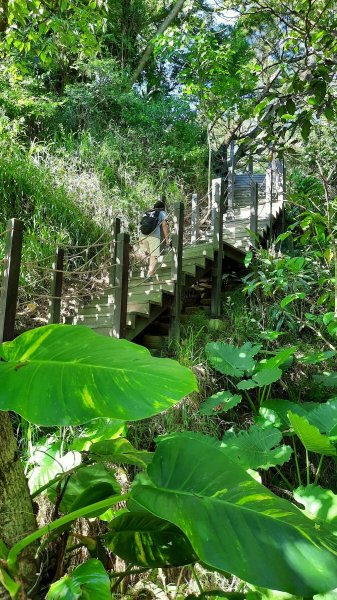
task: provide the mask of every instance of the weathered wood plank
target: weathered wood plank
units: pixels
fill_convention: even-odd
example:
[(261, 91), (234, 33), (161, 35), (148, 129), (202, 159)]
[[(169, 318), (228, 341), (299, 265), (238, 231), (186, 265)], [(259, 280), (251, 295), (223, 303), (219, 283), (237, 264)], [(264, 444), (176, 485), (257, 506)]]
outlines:
[(0, 343), (4, 341), (11, 341), (14, 336), (16, 311), (18, 294), (20, 271), (24, 223), (17, 219), (12, 219), (7, 222), (6, 226), (7, 232), (5, 248), (5, 257), (4, 270), (1, 288), (0, 307)]

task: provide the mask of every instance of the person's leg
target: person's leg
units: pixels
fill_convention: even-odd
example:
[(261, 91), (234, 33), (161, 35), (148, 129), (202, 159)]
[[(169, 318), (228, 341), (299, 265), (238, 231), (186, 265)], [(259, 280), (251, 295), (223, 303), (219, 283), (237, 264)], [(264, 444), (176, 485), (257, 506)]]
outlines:
[(150, 249), (150, 258), (148, 275), (146, 276), (150, 277), (153, 276), (156, 270), (158, 261), (158, 257), (160, 254), (160, 239), (154, 236), (149, 236), (148, 238)]

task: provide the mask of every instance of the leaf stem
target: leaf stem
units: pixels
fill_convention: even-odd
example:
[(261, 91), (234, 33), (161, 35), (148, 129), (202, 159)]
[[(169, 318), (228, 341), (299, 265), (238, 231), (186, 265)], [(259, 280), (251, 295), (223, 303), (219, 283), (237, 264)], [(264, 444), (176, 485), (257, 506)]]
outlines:
[(296, 445), (294, 437), (292, 440), (293, 444), (294, 453), (296, 469), (298, 481), (298, 485), (301, 486), (302, 484), (301, 476), (299, 466)]
[(245, 394), (246, 398), (248, 401), (251, 407), (254, 414), (257, 414), (257, 410), (254, 404), (254, 403), (250, 397), (250, 396), (246, 390), (245, 389)]
[(306, 479), (307, 485), (310, 485), (310, 466), (308, 450), (306, 448), (305, 454), (306, 452)]
[(315, 486), (316, 485), (318, 481), (321, 470), (322, 465), (323, 463), (324, 457), (323, 453), (320, 457), (320, 458), (314, 481)]
[(202, 595), (204, 592), (204, 591), (201, 584), (198, 576), (195, 569), (194, 565), (191, 565), (191, 570), (197, 584), (199, 590)]
[(56, 483), (61, 479), (66, 476), (72, 475), (75, 472), (80, 469), (90, 465), (91, 463), (90, 461), (86, 461), (72, 468), (68, 471), (63, 471), (65, 472), (60, 473), (54, 478), (31, 494), (31, 498), (33, 499), (39, 495), (44, 491)]
[(106, 499), (81, 508), (66, 515), (43, 527), (22, 539), (10, 549), (7, 559), (7, 566), (10, 572), (15, 572), (16, 565), (18, 556), (26, 547), (42, 537), (63, 526), (79, 518), (84, 517), (89, 514), (100, 510), (104, 511), (112, 505), (125, 500), (129, 499), (129, 494), (123, 494), (125, 495), (113, 496)]
[(290, 491), (293, 491), (293, 487), (290, 482), (277, 466), (274, 467), (277, 472), (284, 482)]

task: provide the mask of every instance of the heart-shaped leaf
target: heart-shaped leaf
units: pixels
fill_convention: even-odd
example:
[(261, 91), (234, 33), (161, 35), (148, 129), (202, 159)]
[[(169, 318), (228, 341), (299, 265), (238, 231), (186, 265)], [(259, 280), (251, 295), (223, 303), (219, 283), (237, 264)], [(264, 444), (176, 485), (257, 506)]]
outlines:
[(226, 412), (240, 403), (243, 398), (239, 395), (234, 395), (228, 391), (220, 391), (205, 400), (202, 404), (200, 408), (200, 414), (206, 415), (210, 416), (218, 413), (222, 413)]
[(80, 424), (97, 417), (108, 417), (124, 420), (137, 420), (154, 415), (170, 407), (197, 388), (195, 377), (190, 370), (169, 359), (153, 358), (145, 348), (127, 341), (101, 336), (84, 326), (50, 325), (26, 332), (11, 342), (4, 343), (0, 349), (0, 410), (14, 410), (31, 422), (47, 426)]
[(213, 342), (206, 345), (206, 354), (210, 363), (214, 369), (226, 375), (240, 377), (244, 375), (245, 371), (248, 371), (254, 368), (255, 364), (253, 357), (258, 353), (261, 348), (260, 344), (254, 346), (249, 342), (245, 343), (242, 347), (237, 347), (221, 342)]
[(262, 429), (257, 426), (253, 426), (247, 431), (241, 431), (237, 434), (229, 431), (225, 433), (221, 443), (221, 447), (228, 457), (232, 460), (237, 460), (245, 468), (255, 469), (260, 468), (266, 469), (276, 465), (282, 465), (290, 459), (292, 452), (291, 447), (286, 445), (278, 446), (282, 439), (282, 435), (279, 430), (271, 426), (266, 429)]
[(314, 523), (295, 506), (286, 500), (278, 497), (251, 477), (237, 462), (232, 461), (207, 437), (191, 435), (187, 433), (168, 436), (160, 442), (148, 471), (148, 476), (140, 476), (132, 488), (132, 495), (137, 503), (160, 518), (170, 521), (182, 530), (188, 538), (200, 560), (214, 568), (232, 573), (244, 581), (267, 588), (276, 589), (303, 596), (311, 596), (315, 593), (329, 591), (337, 586), (337, 538), (322, 526), (318, 532)]
[(75, 569), (71, 574), (66, 576), (52, 584), (45, 599), (48, 600), (77, 600), (81, 598), (88, 600), (111, 600), (110, 581), (109, 577), (102, 564), (99, 560), (91, 559), (86, 562)]

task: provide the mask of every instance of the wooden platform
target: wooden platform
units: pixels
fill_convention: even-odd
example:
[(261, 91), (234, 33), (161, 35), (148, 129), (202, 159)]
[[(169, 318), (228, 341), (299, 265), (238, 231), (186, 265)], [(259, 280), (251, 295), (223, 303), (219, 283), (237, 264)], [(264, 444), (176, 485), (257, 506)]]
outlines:
[[(128, 287), (127, 318), (126, 338), (132, 340), (172, 305), (175, 291), (175, 283), (172, 279), (172, 252), (168, 252), (158, 266), (156, 275), (148, 281), (140, 270), (134, 270), (130, 272)], [(225, 212), (223, 231), (223, 258), (228, 257), (241, 264), (252, 243), (252, 238), (249, 232), (250, 225), (252, 178), (247, 174), (235, 175), (233, 205)], [(217, 251), (213, 244), (212, 228), (203, 232), (197, 243), (184, 245), (182, 264), (182, 282), (185, 288), (191, 286), (206, 273), (212, 271)], [(72, 322), (90, 327), (100, 334), (112, 336), (116, 335), (114, 323), (116, 312), (115, 289), (107, 287), (103, 294), (86, 305), (78, 307), (78, 311)], [(261, 240), (266, 236), (271, 223), (277, 219), (283, 207), (283, 195), (280, 201), (276, 195), (271, 209), (270, 196), (266, 193), (265, 174), (254, 174), (253, 181), (259, 185), (258, 224), (258, 234)]]

